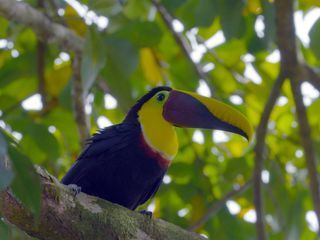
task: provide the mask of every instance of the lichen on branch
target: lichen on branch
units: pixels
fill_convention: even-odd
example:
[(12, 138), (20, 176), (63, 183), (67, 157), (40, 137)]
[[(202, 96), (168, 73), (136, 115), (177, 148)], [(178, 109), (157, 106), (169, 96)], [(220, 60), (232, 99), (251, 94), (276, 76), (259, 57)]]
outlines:
[(42, 190), (42, 200), (40, 216), (38, 220), (17, 200), (9, 190), (0, 193), (0, 211), (7, 221), (8, 221), (27, 233), (31, 236), (41, 239), (49, 240), (90, 239), (124, 239), (162, 239), (189, 240), (204, 239), (203, 237), (195, 233), (187, 231), (177, 226), (159, 219), (152, 219), (140, 213), (129, 210), (119, 205), (82, 193), (75, 196), (67, 187), (59, 183), (59, 181), (44, 170), (38, 167), (37, 170), (41, 180)]

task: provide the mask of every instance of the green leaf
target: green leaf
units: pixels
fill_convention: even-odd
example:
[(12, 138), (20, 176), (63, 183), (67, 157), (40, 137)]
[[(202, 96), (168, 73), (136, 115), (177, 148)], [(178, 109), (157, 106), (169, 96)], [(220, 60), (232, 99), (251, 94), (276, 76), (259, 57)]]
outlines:
[(160, 28), (157, 23), (153, 22), (145, 21), (132, 21), (131, 23), (127, 24), (112, 35), (114, 37), (126, 39), (129, 39), (133, 43), (140, 48), (145, 47), (153, 47), (159, 44), (160, 41), (162, 36), (162, 32)]
[(8, 25), (9, 25), (9, 21), (7, 19), (1, 18), (0, 19), (0, 27), (1, 25), (0, 30), (0, 36), (1, 36), (3, 37), (7, 31)]
[(239, 38), (245, 34), (245, 21), (242, 15), (242, 10), (244, 6), (244, 2), (243, 1), (235, 0), (218, 0), (219, 4), (219, 7), (220, 21), (223, 31), (224, 34), (227, 40), (231, 39), (232, 38)]
[(218, 12), (217, 1), (215, 0), (188, 0), (177, 12), (178, 17), (186, 26), (189, 29), (193, 27), (209, 27), (212, 23)]
[(233, 39), (215, 48), (215, 50), (218, 55), (218, 56), (227, 66), (232, 67), (237, 64), (240, 60), (240, 57), (246, 53), (246, 50), (244, 42), (240, 40), (236, 39)]
[(106, 57), (104, 49), (104, 45), (99, 32), (95, 28), (90, 28), (86, 36), (86, 40), (82, 57), (81, 68), (81, 76), (85, 93), (87, 93), (91, 87), (100, 71), (104, 66), (106, 61)]
[(221, 26), (220, 27), (220, 22), (218, 18), (215, 18), (212, 24), (208, 27), (203, 27), (199, 28), (199, 30), (198, 35), (205, 39), (209, 39), (211, 37), (220, 30)]
[(175, 12), (181, 5), (185, 3), (186, 0), (162, 0), (161, 2), (166, 9), (171, 12)]
[(314, 24), (311, 29), (309, 33), (310, 39), (310, 48), (317, 58), (320, 59), (320, 50), (319, 46), (320, 40), (320, 17)]
[(126, 16), (131, 19), (136, 19), (147, 20), (150, 12), (150, 9), (151, 1), (147, 0), (129, 0), (125, 6), (123, 11)]
[(236, 90), (238, 89), (237, 83), (234, 78), (233, 76), (224, 66), (220, 65), (217, 64), (216, 66), (210, 73), (213, 79), (214, 79), (213, 84), (221, 86), (222, 92), (230, 94)]
[(59, 156), (58, 145), (56, 138), (49, 132), (47, 127), (45, 125), (37, 124), (32, 124), (31, 126), (30, 124), (26, 132), (29, 133), (33, 140), (41, 150), (49, 156), (51, 160), (52, 159), (56, 160)]
[(263, 0), (262, 3), (263, 13), (265, 26), (265, 30), (264, 31), (265, 35), (263, 38), (264, 42), (265, 42), (267, 47), (270, 47), (275, 40), (276, 36), (275, 16), (275, 9), (274, 4), (267, 0)]
[[(32, 159), (34, 163), (41, 164), (47, 161), (52, 162), (56, 162), (59, 156), (59, 148), (57, 140), (48, 130), (48, 126), (43, 124), (35, 123), (28, 115), (22, 113), (22, 114), (18, 115), (19, 117), (7, 122), (15, 126), (15, 130), (20, 132), (24, 135), (20, 143), (19, 142), (22, 152)], [(60, 115), (60, 118), (63, 118), (63, 115)]]
[(89, 0), (88, 5), (90, 9), (91, 9), (98, 14), (108, 16), (112, 16), (117, 14), (121, 12), (122, 10), (122, 6), (119, 0)]
[(4, 190), (5, 188), (9, 186), (13, 178), (13, 174), (11, 170), (7, 169), (5, 164), (5, 160), (7, 156), (8, 145), (6, 141), (4, 135), (3, 137), (2, 133), (0, 129), (0, 191)]
[(110, 88), (112, 94), (118, 99), (120, 107), (124, 110), (128, 110), (131, 105), (133, 101), (131, 91), (130, 77), (133, 72), (137, 67), (139, 59), (138, 57), (139, 55), (138, 51), (129, 41), (121, 40), (123, 39), (108, 38), (105, 43), (106, 43), (106, 50), (107, 62), (106, 66), (103, 70), (102, 73), (105, 78), (109, 88)]
[(9, 232), (9, 228), (1, 219), (0, 217), (0, 239), (3, 240), (10, 240)]
[[(6, 59), (2, 64), (0, 60), (0, 64), (1, 69), (0, 74), (0, 86), (1, 88), (5, 86), (6, 85), (10, 85), (14, 83), (14, 81), (18, 81), (22, 79), (23, 78), (24, 79), (24, 83), (27, 81), (31, 83), (33, 81), (29, 80), (34, 76), (36, 72), (35, 68), (31, 68), (30, 66), (36, 66), (36, 56), (34, 52), (23, 52), (18, 58), (14, 58)], [(16, 93), (20, 94), (20, 91), (26, 91), (23, 87)], [(29, 84), (25, 84), (24, 86), (25, 88), (29, 88)]]
[(13, 192), (18, 199), (32, 212), (38, 217), (40, 213), (40, 200), (41, 190), (39, 178), (36, 173), (32, 163), (27, 157), (22, 154), (14, 147), (10, 145), (9, 150), (9, 155), (13, 165), (13, 169), (15, 173), (15, 177), (12, 184), (12, 188)]
[(198, 77), (194, 69), (190, 63), (184, 58), (180, 56), (182, 55), (178, 55), (178, 56), (172, 59), (170, 63), (170, 73), (172, 76), (173, 87), (178, 88), (186, 90), (193, 91), (195, 90), (198, 84)]

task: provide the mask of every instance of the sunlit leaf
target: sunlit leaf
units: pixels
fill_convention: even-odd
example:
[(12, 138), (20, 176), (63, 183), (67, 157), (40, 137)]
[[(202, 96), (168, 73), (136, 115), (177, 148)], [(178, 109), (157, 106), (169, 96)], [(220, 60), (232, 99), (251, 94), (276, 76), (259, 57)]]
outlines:
[(151, 2), (147, 0), (129, 0), (126, 5), (125, 3), (124, 11), (125, 15), (132, 19), (141, 19), (146, 20), (148, 17), (149, 11), (150, 5), (151, 7)]
[(78, 35), (83, 36), (86, 34), (87, 28), (87, 27), (84, 21), (79, 15), (75, 9), (69, 5), (67, 5), (65, 9), (65, 12), (64, 17), (67, 24), (69, 28), (76, 32)]
[(252, 1), (248, 1), (246, 6), (245, 10), (249, 12), (248, 13), (258, 14), (261, 13), (261, 4), (260, 0), (250, 0)]
[(142, 68), (146, 79), (150, 84), (154, 86), (162, 82), (162, 72), (159, 60), (153, 51), (149, 48), (142, 48), (140, 51), (140, 59)]
[(219, 58), (228, 66), (233, 66), (239, 62), (240, 61), (240, 57), (246, 53), (246, 49), (243, 41), (233, 39), (215, 48), (215, 50), (217, 53)]
[(71, 67), (69, 61), (58, 65), (54, 65), (53, 68), (48, 69), (45, 73), (45, 90), (50, 96), (57, 97), (61, 92), (71, 78)]

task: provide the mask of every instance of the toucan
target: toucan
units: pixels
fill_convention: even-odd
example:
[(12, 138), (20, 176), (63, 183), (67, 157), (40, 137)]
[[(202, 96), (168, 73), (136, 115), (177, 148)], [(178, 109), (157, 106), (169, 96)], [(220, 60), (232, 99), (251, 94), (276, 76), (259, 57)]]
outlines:
[(92, 136), (84, 150), (62, 180), (63, 184), (80, 187), (82, 192), (116, 203), (133, 210), (154, 196), (162, 182), (164, 175), (178, 151), (178, 142), (175, 127), (188, 128), (218, 129), (238, 134), (250, 140), (253, 132), (250, 124), (246, 117), (237, 110), (217, 100), (199, 95), (191, 92), (176, 90), (166, 86), (155, 87), (137, 101), (137, 102), (129, 111), (123, 121), (119, 124), (104, 128)]

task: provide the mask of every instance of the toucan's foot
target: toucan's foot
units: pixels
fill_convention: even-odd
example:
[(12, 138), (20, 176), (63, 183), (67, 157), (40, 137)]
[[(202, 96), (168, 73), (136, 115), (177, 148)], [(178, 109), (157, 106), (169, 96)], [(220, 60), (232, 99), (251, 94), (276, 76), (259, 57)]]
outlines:
[(141, 214), (146, 216), (151, 219), (153, 215), (153, 213), (151, 211), (143, 210), (138, 212), (142, 213)]
[(67, 187), (75, 197), (76, 196), (81, 192), (81, 187), (76, 185), (77, 184), (71, 184), (67, 185)]

